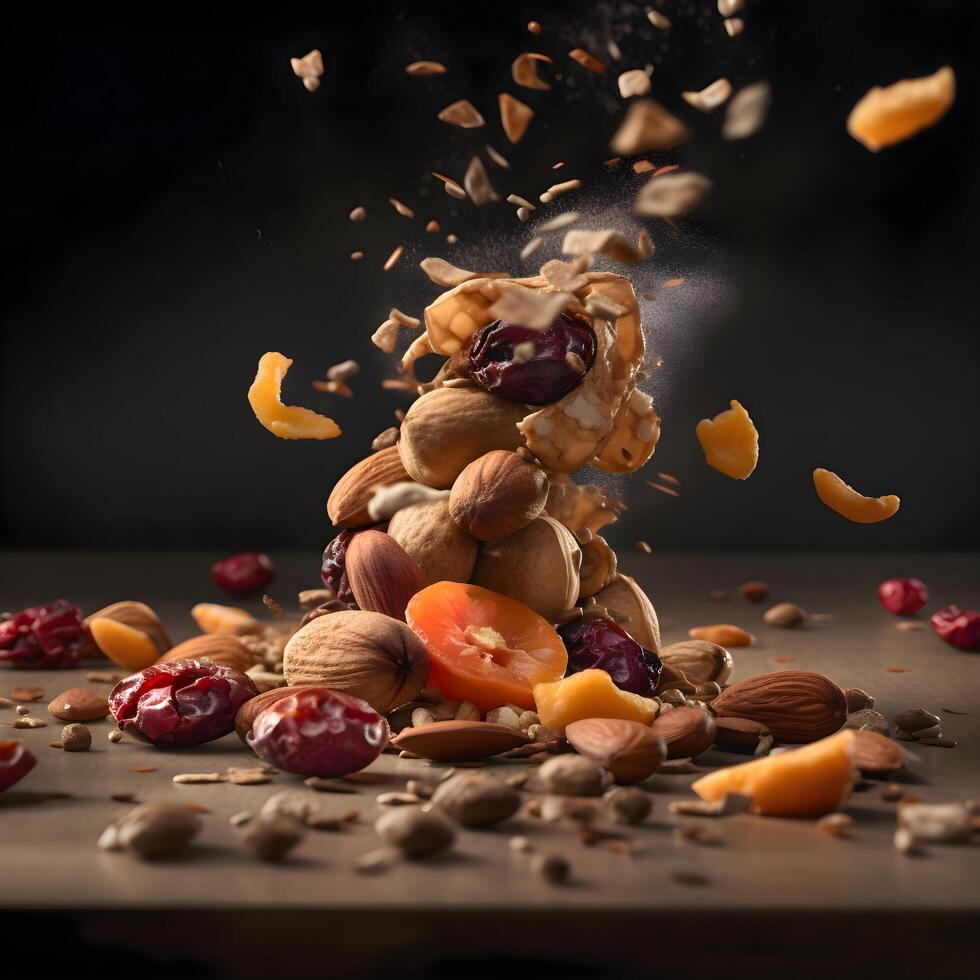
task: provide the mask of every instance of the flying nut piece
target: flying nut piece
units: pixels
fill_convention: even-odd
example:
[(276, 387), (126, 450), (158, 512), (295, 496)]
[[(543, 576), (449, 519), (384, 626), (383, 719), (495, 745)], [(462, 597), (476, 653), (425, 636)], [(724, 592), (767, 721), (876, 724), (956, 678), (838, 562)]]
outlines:
[(320, 85), (320, 79), (325, 72), (321, 51), (314, 49), (301, 58), (291, 58), (290, 63), (294, 74), (301, 79), (304, 86), (311, 93), (317, 90)]

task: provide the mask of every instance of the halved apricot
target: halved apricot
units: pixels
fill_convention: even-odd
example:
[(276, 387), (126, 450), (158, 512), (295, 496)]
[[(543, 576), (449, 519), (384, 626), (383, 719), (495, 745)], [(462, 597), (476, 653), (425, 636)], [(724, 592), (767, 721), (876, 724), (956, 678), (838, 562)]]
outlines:
[(475, 585), (443, 581), (423, 589), (412, 598), (406, 610), (406, 622), (429, 649), (432, 665), (427, 686), (439, 688), (447, 699), (471, 701), (482, 713), (511, 702), (529, 710), (534, 708), (533, 686), (556, 680), (562, 676), (567, 664), (567, 654), (561, 638), (546, 620), (518, 601)]

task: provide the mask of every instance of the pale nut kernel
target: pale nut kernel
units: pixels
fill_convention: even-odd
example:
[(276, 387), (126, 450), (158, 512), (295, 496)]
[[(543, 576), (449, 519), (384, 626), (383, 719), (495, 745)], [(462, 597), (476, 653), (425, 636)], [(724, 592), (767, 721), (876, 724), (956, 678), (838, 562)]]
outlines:
[(468, 582), (473, 571), (478, 553), (478, 542), (460, 528), (450, 516), (448, 499), (441, 499), (404, 508), (395, 513), (388, 524), (388, 533), (420, 567), (428, 585), (443, 581)]
[(215, 603), (199, 603), (191, 608), (191, 616), (204, 634), (221, 634), (244, 635), (252, 634), (260, 631), (262, 627), (261, 622), (244, 609)]
[(249, 403), (260, 424), (279, 438), (288, 439), (330, 439), (341, 435), (341, 429), (333, 420), (302, 407), (284, 405), (280, 398), (281, 386), (286, 373), (292, 364), (292, 360), (277, 352), (267, 352), (260, 359), (256, 376), (248, 392)]
[(454, 521), (466, 532), (479, 541), (496, 541), (520, 530), (541, 514), (547, 500), (549, 484), (544, 469), (525, 461), (515, 453), (505, 450), (494, 450), (468, 464), (454, 482), (449, 500), (449, 511)]
[(714, 468), (735, 479), (745, 480), (749, 477), (757, 465), (759, 453), (759, 437), (756, 428), (744, 407), (737, 400), (732, 400), (730, 409), (720, 413), (712, 419), (701, 419), (696, 428), (696, 435), (703, 449), (707, 463)]
[(828, 507), (847, 519), (857, 523), (876, 523), (891, 517), (898, 511), (901, 499), (893, 494), (874, 498), (864, 496), (844, 482), (836, 473), (818, 467), (813, 472), (813, 481), (819, 499)]

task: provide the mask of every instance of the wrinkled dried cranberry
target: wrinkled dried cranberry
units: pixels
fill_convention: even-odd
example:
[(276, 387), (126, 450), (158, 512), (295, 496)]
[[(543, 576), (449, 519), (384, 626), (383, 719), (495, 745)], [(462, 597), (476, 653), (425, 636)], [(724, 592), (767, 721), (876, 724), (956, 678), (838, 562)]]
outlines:
[(881, 605), (888, 611), (898, 615), (911, 615), (918, 611), (926, 605), (929, 597), (928, 589), (925, 584), (916, 578), (908, 577), (906, 578), (893, 578), (882, 582), (878, 587), (877, 593)]
[(248, 552), (229, 557), (213, 564), (211, 568), (211, 577), (214, 584), (231, 595), (239, 595), (253, 593), (267, 588), (276, 577), (276, 569), (270, 557), (264, 553)]
[[(534, 330), (497, 319), (475, 333), (469, 356), (471, 378), (487, 390), (505, 399), (535, 405), (547, 405), (560, 399), (580, 382), (596, 359), (596, 336), (586, 317), (562, 313), (547, 330)], [(522, 355), (524, 348), (515, 356), (515, 347), (528, 343), (533, 344), (533, 353), (525, 359)]]
[(236, 712), (242, 703), (259, 694), (250, 677), (231, 668), (192, 660), (179, 660), (151, 666), (119, 682), (109, 696), (110, 711), (120, 728), (159, 746), (200, 744), (219, 738), (233, 730)]
[(44, 669), (73, 667), (92, 650), (91, 639), (82, 625), (78, 608), (63, 598), (49, 604), (25, 609), (0, 623), (0, 661), (8, 661), (17, 669)]
[(381, 754), (389, 738), (388, 723), (364, 700), (324, 688), (312, 688), (281, 699), (259, 713), (253, 722), (247, 742), (260, 758), (285, 771), (306, 776), (341, 776), (363, 769)]
[(581, 618), (565, 625), (559, 631), (568, 652), (567, 675), (594, 668), (608, 672), (616, 687), (646, 697), (653, 697), (662, 669), (662, 662), (656, 654), (643, 648), (618, 625), (607, 618), (585, 619)]
[(36, 757), (18, 741), (0, 741), (0, 793), (16, 783), (36, 765)]
[(330, 589), (335, 593), (336, 599), (344, 603), (350, 608), (358, 608), (346, 575), (346, 554), (347, 548), (355, 532), (350, 530), (343, 530), (329, 542), (323, 553), (321, 567), (321, 579), (326, 587)]
[(933, 614), (930, 620), (931, 625), (936, 634), (946, 642), (962, 650), (980, 650), (980, 613), (969, 610), (965, 611), (954, 605), (950, 605)]

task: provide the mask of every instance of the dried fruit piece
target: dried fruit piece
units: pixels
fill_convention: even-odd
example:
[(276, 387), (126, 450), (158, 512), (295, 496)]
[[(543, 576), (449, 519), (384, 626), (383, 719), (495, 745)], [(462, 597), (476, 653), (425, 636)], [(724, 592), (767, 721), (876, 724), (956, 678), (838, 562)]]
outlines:
[(484, 118), (468, 100), (462, 99), (447, 106), (438, 113), (438, 118), (442, 121), (465, 129), (478, 128), (486, 124)]
[(849, 520), (859, 523), (874, 523), (882, 521), (894, 515), (899, 509), (901, 499), (893, 494), (876, 498), (865, 497), (848, 485), (836, 474), (825, 469), (818, 468), (813, 471), (813, 479), (818, 497), (828, 507)]
[(388, 742), (389, 732), (387, 723), (365, 700), (322, 687), (311, 687), (276, 700), (257, 714), (245, 741), (261, 759), (280, 769), (304, 776), (336, 777), (359, 771), (375, 760)]
[(656, 653), (645, 649), (617, 624), (606, 618), (580, 618), (565, 625), (559, 631), (569, 655), (567, 674), (571, 675), (585, 670), (598, 669), (606, 672), (618, 688), (645, 697), (653, 697), (661, 674), (662, 664)]
[(919, 611), (929, 600), (929, 591), (925, 584), (915, 577), (894, 578), (883, 581), (878, 587), (877, 592), (879, 601), (885, 609), (897, 615), (911, 615)]
[(748, 413), (738, 401), (732, 399), (730, 409), (720, 413), (712, 419), (701, 419), (696, 428), (696, 434), (704, 452), (707, 463), (714, 468), (735, 479), (747, 479), (757, 466), (759, 452), (759, 435)]
[(651, 731), (664, 739), (667, 747), (667, 758), (673, 759), (694, 757), (707, 750), (714, 743), (717, 729), (714, 717), (710, 712), (700, 708), (679, 706), (656, 718), (651, 727)]
[(503, 129), (511, 143), (516, 144), (521, 140), (534, 116), (534, 111), (524, 103), (505, 92), (501, 92), (498, 97), (499, 110)]
[(91, 641), (82, 624), (78, 608), (63, 598), (49, 604), (27, 608), (0, 623), (0, 662), (8, 662), (16, 669), (56, 669), (74, 666), (92, 651)]
[(346, 573), (346, 552), (355, 532), (350, 530), (343, 530), (327, 544), (322, 555), (320, 574), (322, 583), (334, 594), (336, 600), (354, 608), (356, 604)]
[(970, 610), (965, 611), (952, 604), (932, 614), (930, 624), (937, 635), (946, 642), (959, 649), (966, 650), (980, 649), (980, 613)]
[(403, 508), (393, 515), (388, 526), (388, 533), (421, 568), (427, 584), (433, 584), (442, 580), (464, 582), (470, 580), (478, 554), (478, 543), (457, 525), (450, 516), (448, 499), (443, 499)]
[(664, 151), (673, 149), (689, 141), (690, 132), (687, 126), (658, 103), (650, 99), (638, 99), (630, 105), (610, 145), (613, 152), (624, 156), (641, 154), (650, 151)]
[(755, 641), (755, 637), (740, 627), (730, 624), (717, 624), (691, 628), (688, 632), (692, 639), (706, 641), (724, 647), (743, 647), (752, 645)]
[(243, 703), (258, 693), (250, 678), (245, 674), (225, 667), (193, 661), (177, 661), (147, 668), (117, 684), (109, 696), (110, 711), (120, 729), (159, 746), (200, 744), (223, 736), (233, 729), (236, 712)]
[(345, 568), (352, 592), (360, 609), (382, 613), (396, 619), (404, 619), (405, 608), (411, 598), (428, 584), (420, 567), (391, 536), (380, 531), (366, 530), (355, 534), (346, 552)]
[(837, 731), (844, 723), (846, 716), (846, 698), (839, 687), (823, 675), (806, 671), (785, 670), (749, 678), (727, 687), (711, 704), (715, 715), (745, 718), (764, 723), (776, 739), (787, 742), (811, 742)]
[(239, 707), (235, 717), (235, 731), (241, 741), (247, 743), (246, 739), (251, 730), (255, 719), (260, 712), (282, 699), (312, 688), (312, 684), (308, 686), (284, 686), (262, 692), (257, 696), (248, 700)]
[(430, 666), (429, 656), (425, 647), (404, 623), (379, 613), (355, 610), (337, 612), (314, 619), (294, 633), (285, 647), (284, 671), (288, 684), (321, 686), (365, 700), (378, 712), (384, 713), (415, 698), (426, 682)]
[(334, 438), (342, 434), (339, 426), (332, 420), (302, 407), (284, 405), (280, 398), (281, 386), (286, 373), (294, 361), (277, 352), (268, 352), (260, 359), (255, 379), (248, 393), (248, 400), (258, 421), (273, 434), (284, 439), (299, 439), (303, 438), (322, 439)]
[(752, 796), (750, 812), (767, 816), (782, 817), (817, 818), (838, 809), (846, 801), (856, 774), (854, 759), (855, 732), (847, 730), (836, 734), (799, 749), (718, 770), (700, 778), (691, 786), (695, 793), (708, 802), (717, 802), (730, 792)]
[(661, 735), (653, 731), (649, 726), (638, 722), (619, 719), (589, 718), (572, 722), (566, 726), (565, 736), (575, 750), (611, 772), (619, 782), (628, 784), (642, 781), (655, 772), (667, 757), (667, 745)]
[(9, 740), (0, 740), (0, 793), (9, 788), (25, 776), (36, 765), (37, 759), (21, 742)]
[(564, 731), (565, 727), (575, 721), (590, 718), (609, 718), (640, 722), (649, 725), (658, 713), (658, 702), (618, 689), (607, 672), (593, 669), (584, 671), (554, 682), (537, 684), (534, 688), (534, 702), (542, 724), (556, 731)]
[(247, 552), (232, 556), (214, 563), (211, 567), (211, 580), (217, 587), (232, 595), (244, 595), (256, 593), (265, 590), (276, 578), (276, 569), (271, 559), (267, 554), (256, 552)]
[(952, 67), (944, 66), (932, 75), (899, 81), (887, 87), (872, 87), (853, 108), (847, 120), (847, 129), (851, 136), (873, 152), (902, 141), (935, 124), (949, 111), (955, 98), (956, 80)]

